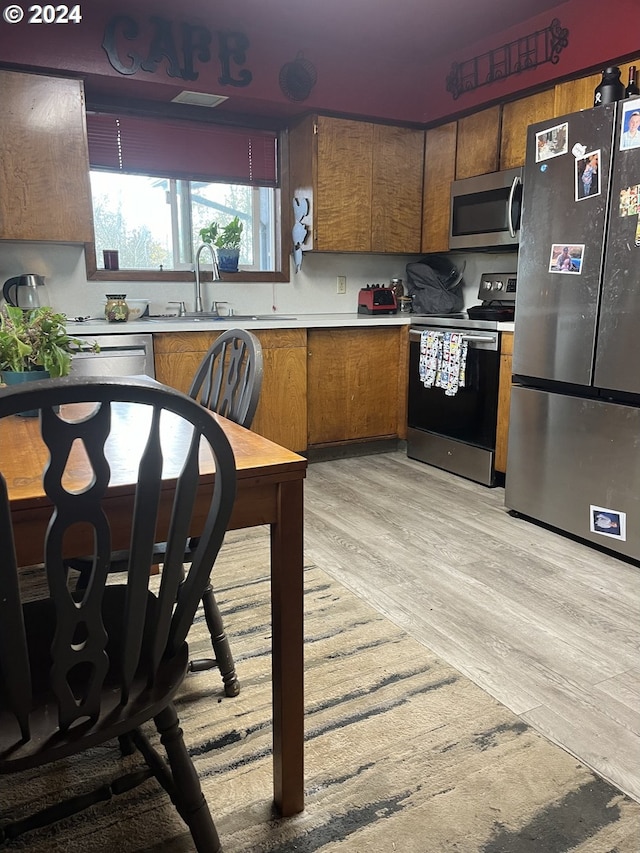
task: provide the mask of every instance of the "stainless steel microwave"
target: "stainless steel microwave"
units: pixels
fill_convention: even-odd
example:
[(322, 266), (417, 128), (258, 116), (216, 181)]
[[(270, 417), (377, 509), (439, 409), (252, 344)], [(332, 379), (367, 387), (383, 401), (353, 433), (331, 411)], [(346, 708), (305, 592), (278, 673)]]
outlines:
[(455, 181), (451, 185), (451, 200), (449, 250), (518, 248), (522, 199), (522, 169), (518, 168)]

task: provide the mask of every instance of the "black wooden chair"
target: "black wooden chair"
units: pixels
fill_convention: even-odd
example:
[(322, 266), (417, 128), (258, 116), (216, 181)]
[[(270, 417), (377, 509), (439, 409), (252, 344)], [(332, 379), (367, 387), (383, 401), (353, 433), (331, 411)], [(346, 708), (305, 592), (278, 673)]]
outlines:
[(263, 357), (260, 341), (249, 331), (242, 329), (230, 329), (219, 335), (203, 358), (190, 387), (189, 395), (211, 410), (243, 426), (250, 428), (259, 401), (263, 376)]
[[(245, 427), (250, 428), (260, 398), (263, 376), (263, 358), (260, 340), (250, 332), (242, 329), (230, 329), (219, 335), (204, 356), (191, 384), (189, 395), (211, 410)], [(240, 686), (224, 623), (210, 582), (203, 592), (202, 603), (215, 657), (192, 660), (189, 665), (190, 671), (203, 671), (218, 667), (223, 681), (225, 694), (231, 698), (240, 692)], [(184, 560), (188, 563), (193, 557), (193, 550), (198, 544), (197, 538), (192, 538), (185, 549)], [(156, 562), (162, 562), (165, 546), (162, 542), (156, 549)]]
[[(126, 790), (154, 774), (168, 793), (191, 832), (197, 851), (220, 851), (219, 839), (192, 762), (186, 750), (173, 701), (187, 671), (189, 657), (186, 638), (228, 526), (235, 495), (235, 460), (225, 433), (208, 411), (185, 395), (140, 379), (66, 379), (44, 380), (0, 390), (0, 419), (31, 409), (40, 409), (40, 431), (51, 458), (43, 474), (43, 487), (53, 508), (42, 546), (48, 590), (34, 600), (21, 600), (7, 484), (0, 475), (0, 774), (9, 774), (75, 754), (114, 738), (139, 748), (149, 768), (113, 783), (112, 792)], [(148, 434), (144, 435), (131, 523), (130, 552), (126, 575), (107, 583), (111, 557), (111, 528), (103, 506), (110, 476), (108, 443), (112, 412), (121, 403), (138, 403), (148, 418)], [(155, 594), (149, 587), (161, 493), (163, 460), (163, 424), (185, 431), (171, 512), (162, 577)], [(203, 448), (214, 458), (215, 470), (204, 527), (187, 573), (183, 567), (183, 547), (189, 532)], [(80, 525), (93, 532), (94, 548), (90, 581), (85, 590), (70, 589), (63, 547), (70, 529)], [(99, 791), (55, 806), (32, 818), (0, 827), (0, 842), (105, 798)], [(65, 490), (65, 470), (81, 441), (95, 477), (79, 494)], [(153, 718), (167, 753), (168, 765), (151, 745), (140, 726)], [(67, 403), (89, 403), (80, 420)]]
[[(259, 400), (263, 376), (263, 356), (260, 342), (251, 332), (241, 329), (231, 329), (220, 334), (204, 356), (197, 370), (188, 393), (205, 407), (245, 427), (250, 428)], [(215, 657), (192, 660), (188, 669), (196, 673), (218, 667), (227, 697), (239, 695), (240, 685), (224, 624), (211, 584), (207, 584), (202, 597), (203, 609)], [(85, 558), (68, 561), (69, 567), (80, 571), (79, 588), (86, 586), (90, 564)], [(127, 565), (128, 551), (119, 551), (112, 554), (111, 571), (120, 571)], [(153, 560), (154, 565), (164, 563), (166, 543), (156, 543)], [(184, 562), (190, 563), (198, 543), (196, 538), (185, 543)]]

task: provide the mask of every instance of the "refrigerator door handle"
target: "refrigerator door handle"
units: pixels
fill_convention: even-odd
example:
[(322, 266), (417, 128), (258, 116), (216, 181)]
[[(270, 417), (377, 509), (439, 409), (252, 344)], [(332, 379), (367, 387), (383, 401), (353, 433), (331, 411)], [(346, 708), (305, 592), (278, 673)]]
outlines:
[(515, 238), (516, 234), (513, 219), (513, 202), (514, 196), (517, 186), (521, 183), (521, 179), (519, 176), (515, 176), (513, 180), (509, 195), (508, 206), (508, 227), (511, 238)]

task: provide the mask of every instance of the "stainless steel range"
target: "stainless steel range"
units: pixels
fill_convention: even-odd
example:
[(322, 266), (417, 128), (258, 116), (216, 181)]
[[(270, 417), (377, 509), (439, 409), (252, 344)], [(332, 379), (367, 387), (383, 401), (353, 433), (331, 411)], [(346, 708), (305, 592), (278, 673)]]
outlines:
[(459, 314), (439, 315), (416, 315), (410, 329), (407, 453), (410, 457), (452, 472), (489, 486), (497, 485), (494, 464), (496, 436), (500, 356), (500, 323), (513, 320), (516, 291), (516, 274), (483, 274), (477, 294), (482, 303)]

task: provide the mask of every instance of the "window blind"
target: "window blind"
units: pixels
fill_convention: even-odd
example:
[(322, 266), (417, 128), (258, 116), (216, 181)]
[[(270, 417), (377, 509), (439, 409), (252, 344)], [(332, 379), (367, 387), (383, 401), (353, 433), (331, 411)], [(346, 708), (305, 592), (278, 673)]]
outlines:
[(277, 134), (271, 131), (232, 127), (171, 119), (142, 118), (134, 116), (99, 113), (87, 113), (87, 126), (90, 164), (93, 168), (190, 180), (217, 181), (265, 186), (278, 186), (277, 159)]

